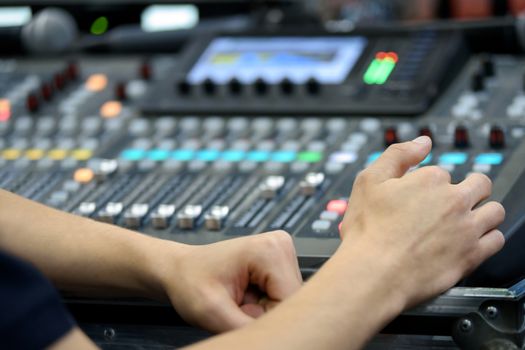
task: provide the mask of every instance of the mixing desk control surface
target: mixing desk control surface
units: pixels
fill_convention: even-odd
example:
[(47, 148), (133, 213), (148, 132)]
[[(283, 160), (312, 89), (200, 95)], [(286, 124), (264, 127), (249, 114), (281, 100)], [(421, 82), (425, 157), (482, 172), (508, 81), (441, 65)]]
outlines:
[(355, 175), (376, 159), (388, 145), (424, 134), (433, 138), (433, 151), (419, 166), (436, 165), (450, 171), (454, 182), (461, 181), (469, 172), (483, 172), (495, 180), (495, 197), (503, 194), (509, 185), (499, 181), (500, 174), (521, 171), (523, 164), (512, 157), (522, 147), (525, 130), (525, 94), (522, 74), (525, 70), (525, 61), (507, 56), (481, 56), (471, 58), (434, 105), (420, 116), (379, 117), (373, 113), (356, 116), (267, 116), (263, 108), (258, 115), (203, 115), (143, 113), (142, 105), (154, 103), (152, 92), (159, 93), (166, 73), (177, 69), (177, 58), (165, 56), (150, 58), (79, 58), (69, 62), (20, 60), (0, 60), (0, 187), (62, 210), (147, 233), (161, 238), (194, 244), (203, 244), (280, 228), (293, 235), (302, 268), (317, 267), (332, 254), (339, 244), (338, 228)]

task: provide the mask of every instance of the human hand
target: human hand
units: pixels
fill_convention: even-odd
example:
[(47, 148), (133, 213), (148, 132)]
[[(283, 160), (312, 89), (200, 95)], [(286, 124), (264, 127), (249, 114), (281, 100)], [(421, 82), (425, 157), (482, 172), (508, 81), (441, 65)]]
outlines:
[(288, 297), (300, 288), (302, 281), (291, 236), (282, 230), (239, 238), (202, 246), (181, 246), (175, 243), (162, 241), (156, 252), (156, 275), (162, 287), (177, 311), (186, 321), (214, 332), (226, 331), (245, 325), (266, 312), (281, 301)]
[(341, 231), (344, 239), (337, 255), (342, 255), (351, 246), (358, 246), (363, 253), (369, 255), (369, 260), (381, 266), (388, 264), (393, 286), (403, 292), (406, 307), (413, 305), (450, 288), (483, 261), (501, 249), (504, 244), (504, 236), (496, 228), (504, 219), (505, 212), (501, 203), (491, 202), (478, 206), (479, 203), (490, 196), (492, 184), (489, 178), (481, 174), (473, 174), (457, 185), (451, 184), (450, 173), (436, 166), (423, 167), (407, 173), (408, 169), (420, 163), (431, 150), (430, 138), (422, 137), (413, 141), (390, 146), (379, 159), (357, 176), (343, 221)]

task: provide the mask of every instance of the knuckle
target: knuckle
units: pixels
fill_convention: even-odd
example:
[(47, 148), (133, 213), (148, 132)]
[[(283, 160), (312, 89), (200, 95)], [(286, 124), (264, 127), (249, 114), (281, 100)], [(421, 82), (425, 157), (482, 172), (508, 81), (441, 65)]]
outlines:
[(492, 203), (494, 214), (498, 219), (498, 221), (503, 222), (503, 221), (505, 218), (506, 212), (504, 207), (501, 203), (497, 202), (492, 202)]
[(475, 176), (480, 183), (482, 183), (482, 186), (486, 189), (487, 189), (490, 194), (492, 191), (492, 181), (487, 175), (480, 173), (476, 173), (470, 176)]
[(442, 168), (438, 166), (428, 166), (421, 169), (426, 179), (428, 179), (430, 182), (435, 183), (450, 182), (450, 173)]
[(264, 242), (266, 246), (265, 248), (278, 251), (279, 250), (289, 250), (293, 245), (293, 240), (290, 234), (283, 230), (277, 230), (268, 233), (264, 235)]
[(354, 182), (354, 187), (366, 187), (368, 184), (370, 180), (370, 177), (368, 171), (364, 170), (366, 171), (362, 171), (359, 173), (357, 175)]
[(454, 204), (454, 209), (470, 209), (471, 203), (471, 194), (470, 190), (462, 187), (458, 187), (454, 193), (453, 199), (452, 203)]

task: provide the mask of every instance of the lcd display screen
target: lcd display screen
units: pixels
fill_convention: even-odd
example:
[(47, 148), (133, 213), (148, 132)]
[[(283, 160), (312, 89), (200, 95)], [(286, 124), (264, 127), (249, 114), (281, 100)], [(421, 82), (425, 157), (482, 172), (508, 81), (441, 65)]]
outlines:
[(190, 71), (188, 77), (188, 81), (193, 84), (202, 83), (205, 79), (210, 79), (219, 84), (225, 84), (234, 78), (245, 84), (249, 84), (260, 78), (269, 83), (277, 83), (286, 78), (297, 84), (301, 84), (313, 78), (323, 84), (339, 84), (343, 82), (352, 70), (366, 46), (367, 40), (362, 37), (220, 37), (211, 41)]

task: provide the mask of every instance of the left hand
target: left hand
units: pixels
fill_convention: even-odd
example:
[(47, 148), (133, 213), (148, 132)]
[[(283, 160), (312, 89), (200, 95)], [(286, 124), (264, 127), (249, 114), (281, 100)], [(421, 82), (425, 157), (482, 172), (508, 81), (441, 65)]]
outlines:
[(156, 274), (161, 286), (177, 311), (186, 321), (214, 332), (221, 332), (237, 328), (249, 323), (298, 290), (303, 284), (291, 236), (282, 230), (257, 235), (239, 238), (202, 246), (189, 246), (163, 241), (156, 252)]

